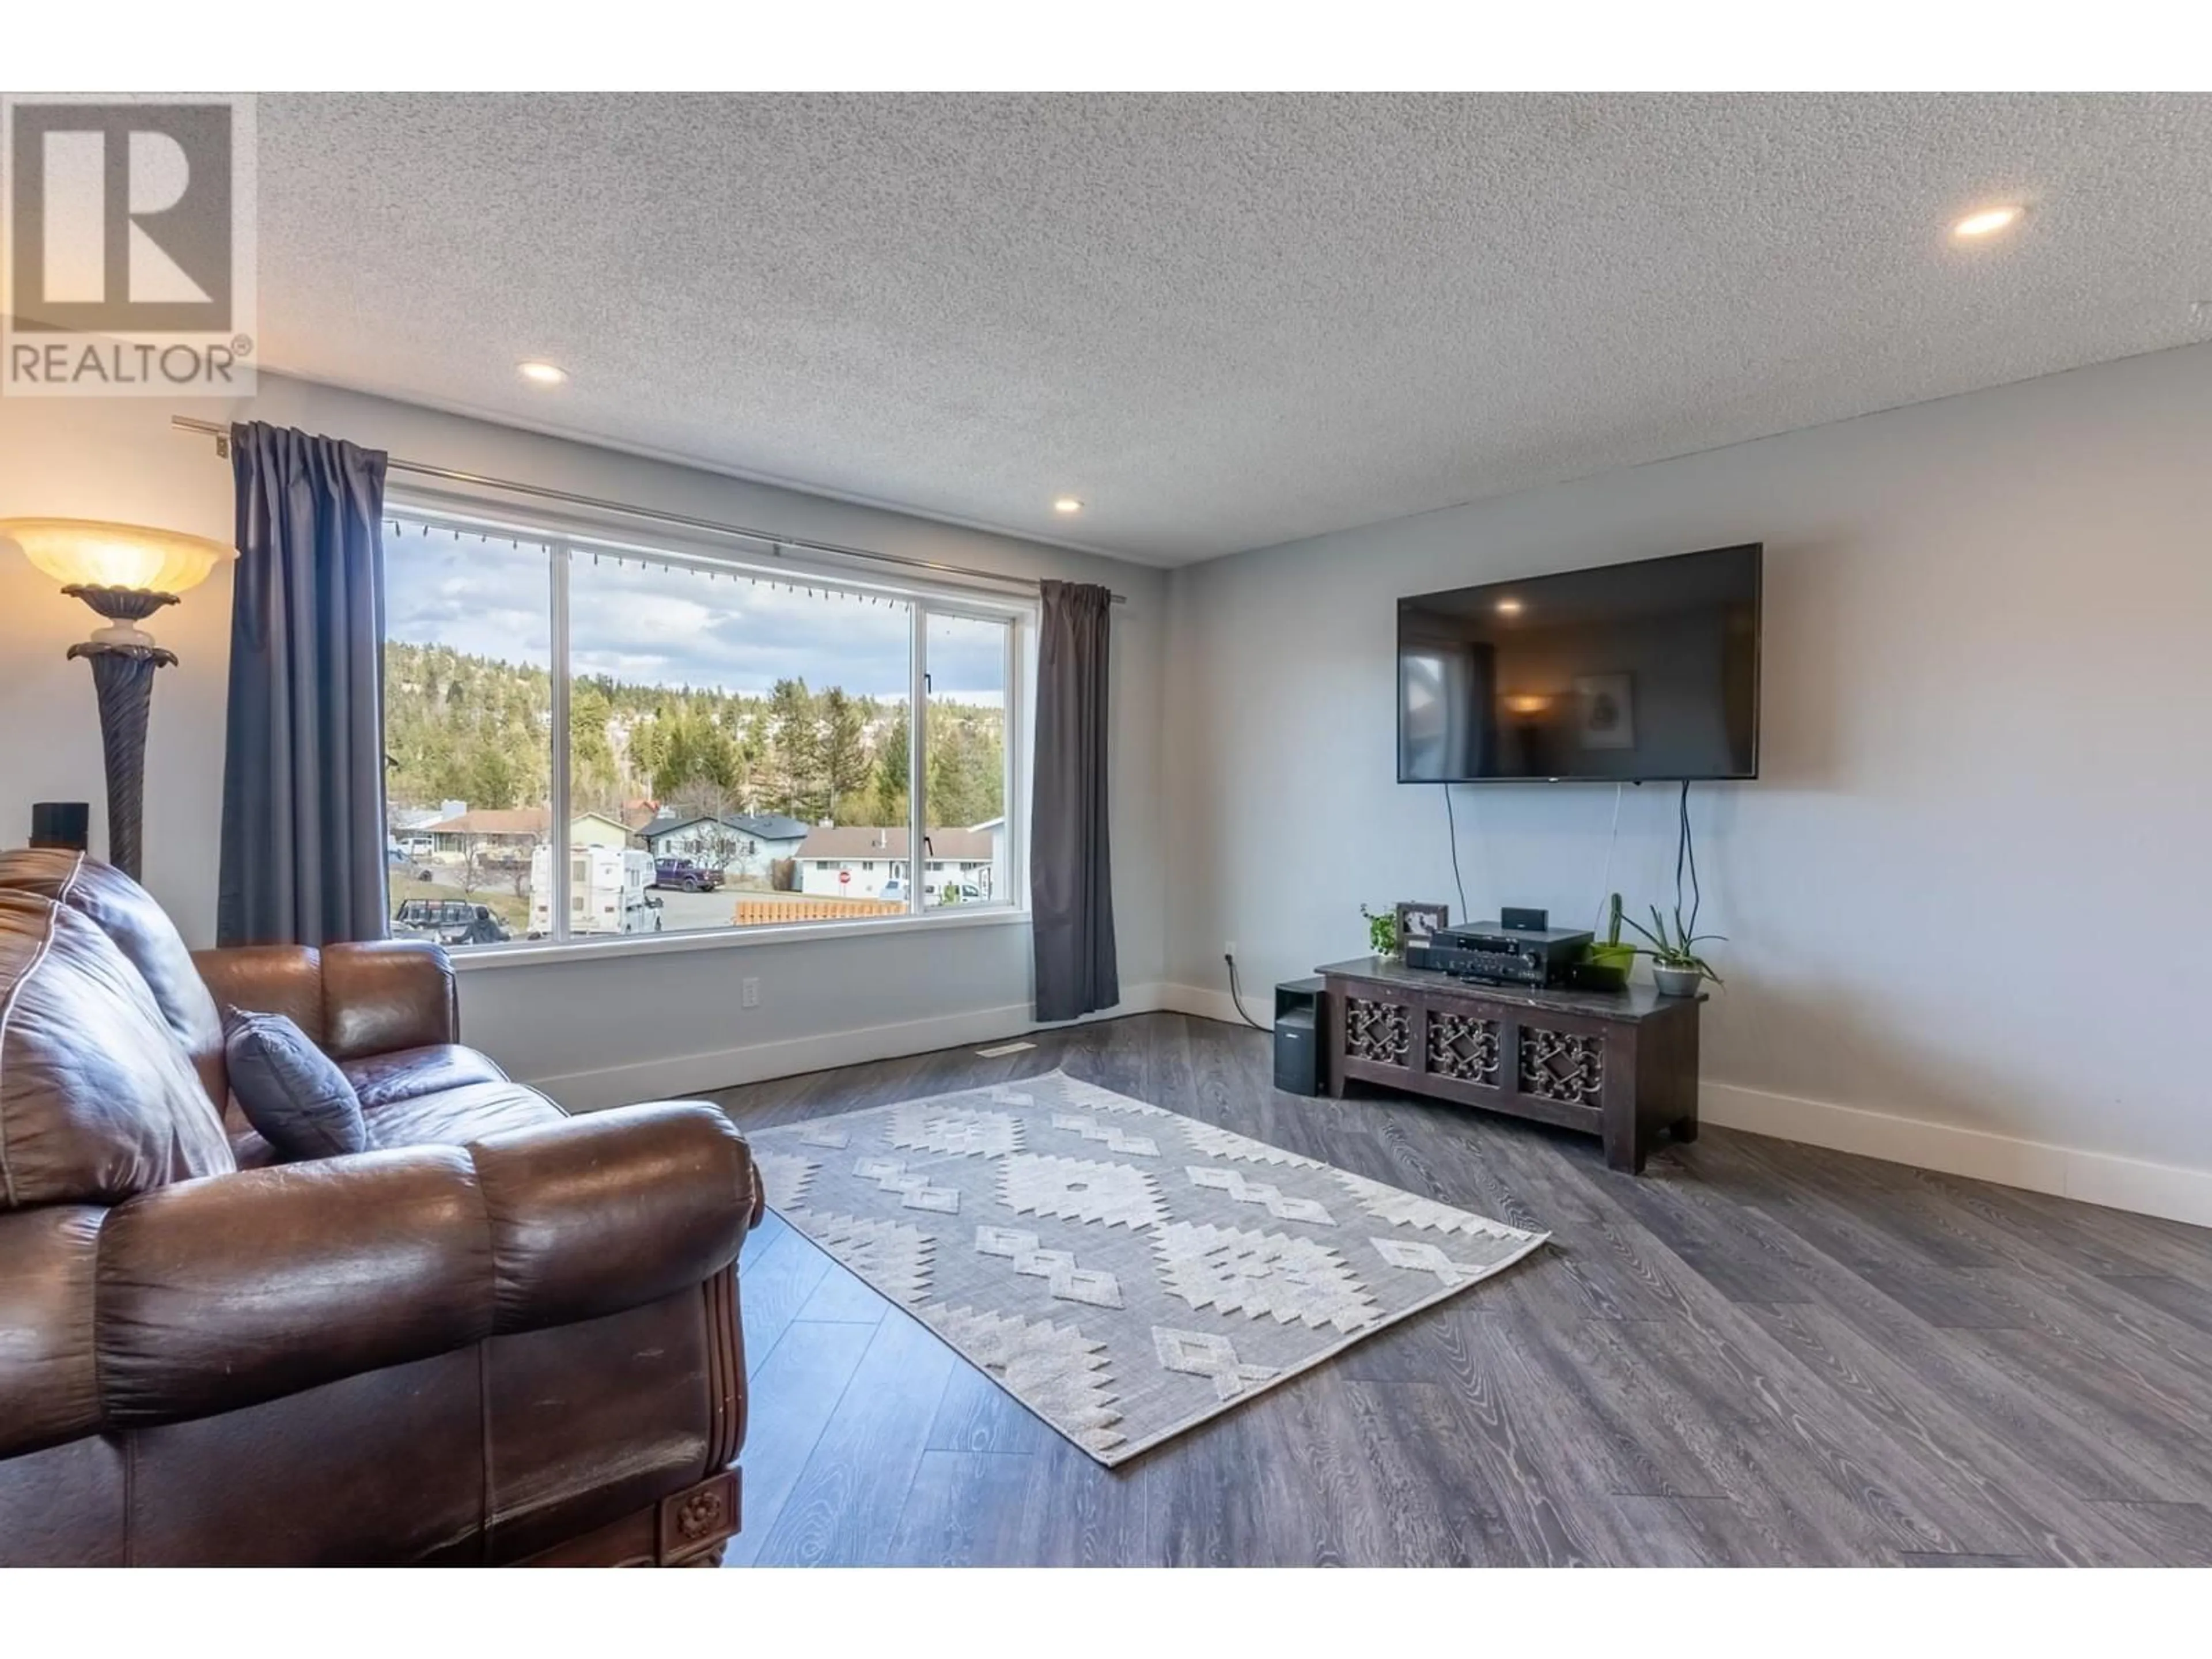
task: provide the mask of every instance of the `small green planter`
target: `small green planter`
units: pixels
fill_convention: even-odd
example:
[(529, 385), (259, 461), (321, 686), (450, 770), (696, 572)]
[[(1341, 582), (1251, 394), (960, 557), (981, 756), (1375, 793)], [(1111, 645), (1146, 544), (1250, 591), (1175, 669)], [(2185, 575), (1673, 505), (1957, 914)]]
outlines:
[(1638, 952), (1632, 945), (1601, 942), (1589, 947), (1577, 972), (1577, 980), (1589, 989), (1605, 991), (1626, 991)]

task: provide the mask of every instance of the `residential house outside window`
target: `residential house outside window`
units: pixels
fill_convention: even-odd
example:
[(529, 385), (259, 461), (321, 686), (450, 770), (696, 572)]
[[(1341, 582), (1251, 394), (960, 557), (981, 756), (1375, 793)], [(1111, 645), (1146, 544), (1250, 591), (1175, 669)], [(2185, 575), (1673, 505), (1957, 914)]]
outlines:
[(387, 608), (385, 709), (395, 905), (416, 901), (393, 929), (432, 932), (456, 948), (905, 920), (947, 902), (1016, 907), (1007, 813), (1020, 710), (1009, 705), (1033, 608), (1018, 601), (669, 547), (645, 547), (395, 508), (385, 530)]

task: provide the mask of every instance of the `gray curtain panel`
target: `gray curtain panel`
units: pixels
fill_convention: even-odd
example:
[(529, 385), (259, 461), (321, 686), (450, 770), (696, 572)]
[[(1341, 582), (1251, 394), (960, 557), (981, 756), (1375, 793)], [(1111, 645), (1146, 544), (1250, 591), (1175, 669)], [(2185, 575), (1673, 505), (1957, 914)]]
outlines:
[(383, 599), (380, 534), (386, 455), (339, 441), (253, 422), (232, 427), (237, 547), (229, 679), (217, 924), (219, 945), (319, 944), (383, 937), (386, 918), (380, 684)]
[(1109, 655), (1111, 595), (1106, 587), (1047, 580), (1042, 588), (1030, 850), (1036, 1017), (1042, 1021), (1065, 1019), (1114, 1005), (1119, 999), (1109, 852), (1108, 757)]

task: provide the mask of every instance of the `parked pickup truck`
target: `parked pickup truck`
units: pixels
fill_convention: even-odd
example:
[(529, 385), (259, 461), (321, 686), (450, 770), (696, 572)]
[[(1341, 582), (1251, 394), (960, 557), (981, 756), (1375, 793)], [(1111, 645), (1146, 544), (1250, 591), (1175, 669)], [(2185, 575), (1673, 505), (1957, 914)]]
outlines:
[(724, 878), (721, 871), (699, 865), (689, 857), (663, 857), (655, 861), (653, 887), (690, 892), (708, 891), (721, 887)]
[(396, 909), (389, 932), (392, 937), (428, 939), (448, 945), (506, 942), (511, 935), (485, 906), (462, 900), (435, 900), (414, 898), (404, 901)]

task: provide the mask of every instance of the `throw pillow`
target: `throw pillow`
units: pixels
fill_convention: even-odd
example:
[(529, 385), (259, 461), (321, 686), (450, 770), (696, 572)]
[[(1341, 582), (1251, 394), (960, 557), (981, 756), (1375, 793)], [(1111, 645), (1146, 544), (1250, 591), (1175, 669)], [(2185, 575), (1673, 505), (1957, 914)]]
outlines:
[(247, 1120), (284, 1161), (312, 1160), (368, 1151), (369, 1146), (361, 1103), (353, 1085), (334, 1061), (313, 1043), (290, 1018), (283, 1015), (225, 1010), (225, 1047), (230, 1087)]

